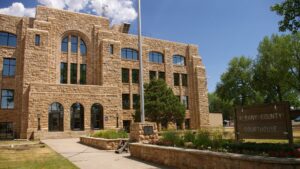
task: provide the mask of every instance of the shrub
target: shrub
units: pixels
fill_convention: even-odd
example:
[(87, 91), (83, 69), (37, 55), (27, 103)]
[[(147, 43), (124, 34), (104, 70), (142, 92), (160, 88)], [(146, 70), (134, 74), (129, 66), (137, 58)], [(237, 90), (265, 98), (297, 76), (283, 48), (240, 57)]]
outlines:
[(195, 146), (199, 149), (206, 149), (210, 147), (211, 147), (212, 143), (210, 137), (210, 135), (208, 131), (205, 131), (199, 130), (196, 135), (194, 142), (193, 142)]
[(167, 131), (162, 133), (162, 138), (161, 140), (163, 145), (170, 146), (175, 146), (182, 147), (184, 144), (184, 142), (182, 138), (174, 131)]
[(128, 134), (125, 131), (121, 130), (118, 131), (114, 130), (102, 130), (104, 131), (99, 131), (93, 134), (92, 137), (102, 138), (109, 139), (127, 138), (128, 138)]
[(192, 142), (192, 144), (195, 140), (195, 134), (191, 131), (187, 131), (186, 133), (185, 131), (183, 138), (184, 136), (184, 142)]

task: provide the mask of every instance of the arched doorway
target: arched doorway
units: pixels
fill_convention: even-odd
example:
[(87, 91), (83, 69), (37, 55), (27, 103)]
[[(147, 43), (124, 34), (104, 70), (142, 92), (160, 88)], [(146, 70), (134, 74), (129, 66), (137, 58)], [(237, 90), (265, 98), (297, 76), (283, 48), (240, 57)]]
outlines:
[(91, 108), (91, 129), (94, 130), (104, 129), (103, 116), (103, 106), (100, 104), (93, 104)]
[(74, 103), (71, 107), (71, 130), (78, 131), (83, 131), (84, 129), (84, 107), (79, 103)]
[(52, 103), (49, 107), (48, 125), (48, 130), (51, 131), (63, 131), (64, 129), (64, 125), (63, 120), (64, 122), (64, 112), (63, 107), (60, 103), (54, 102), (56, 103)]

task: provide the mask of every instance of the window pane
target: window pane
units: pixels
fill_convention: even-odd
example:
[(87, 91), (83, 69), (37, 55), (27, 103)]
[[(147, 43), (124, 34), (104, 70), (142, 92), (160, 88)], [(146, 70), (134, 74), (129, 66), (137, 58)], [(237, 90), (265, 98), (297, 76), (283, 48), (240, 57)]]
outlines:
[(188, 81), (187, 74), (183, 74), (181, 75), (182, 79), (182, 86), (188, 86)]
[(124, 48), (120, 51), (122, 51), (121, 54), (122, 52), (122, 57), (123, 59), (134, 60), (138, 60), (138, 52), (136, 50), (128, 48)]
[(178, 73), (174, 73), (174, 86), (179, 86), (180, 85), (179, 74)]
[(130, 98), (129, 94), (122, 94), (122, 105), (123, 109), (130, 109)]
[(9, 46), (16, 47), (17, 43), (17, 37), (15, 35), (11, 34), (9, 34), (8, 45)]
[(78, 37), (76, 36), (71, 36), (71, 52), (73, 53), (77, 53), (78, 51)]
[(184, 106), (185, 104), (185, 108), (188, 110), (189, 109), (189, 105), (188, 96), (183, 96), (182, 98), (182, 102)]
[(122, 82), (125, 83), (129, 83), (129, 69), (122, 68)]
[(163, 63), (163, 54), (156, 52), (150, 52), (149, 55), (149, 60), (150, 62), (159, 63)]
[(61, 50), (62, 52), (66, 52), (67, 54), (68, 50), (68, 37), (65, 37), (62, 41), (61, 46)]
[(67, 73), (68, 69), (67, 71), (68, 68), (67, 63), (62, 63), (64, 62), (61, 63), (60, 72), (61, 70), (60, 75), (60, 83), (63, 84), (67, 84)]
[(82, 40), (81, 39), (80, 46), (80, 51), (81, 55), (85, 56), (87, 54), (87, 50), (85, 42)]
[(86, 64), (81, 64), (80, 67), (80, 84), (86, 84)]
[(178, 55), (174, 55), (173, 58), (173, 63), (174, 65), (178, 65), (185, 66), (185, 58), (182, 56)]
[(12, 90), (8, 90), (4, 89), (3, 91), (2, 89), (1, 100), (1, 108), (4, 109), (13, 109), (14, 107), (14, 91)]
[(2, 33), (1, 31), (0, 38), (0, 45), (3, 46), (7, 46), (7, 44), (8, 38), (7, 40), (8, 37), (6, 33)]
[(35, 38), (35, 45), (38, 46), (40, 45), (40, 35), (36, 35)]
[(132, 69), (132, 83), (139, 83), (139, 70), (135, 69)]
[(6, 77), (10, 77), (15, 76), (16, 60), (15, 58), (4, 58), (3, 63), (3, 68), (2, 75)]
[(134, 109), (138, 109), (139, 107), (138, 108), (140, 100), (140, 96), (137, 94), (133, 94), (133, 107)]
[(165, 80), (165, 72), (159, 72), (159, 79)]
[(113, 55), (114, 53), (114, 45), (112, 44), (110, 44), (110, 54)]
[(149, 75), (150, 81), (153, 80), (157, 79), (156, 78), (156, 71), (149, 71)]
[(71, 63), (71, 84), (77, 84), (77, 64)]

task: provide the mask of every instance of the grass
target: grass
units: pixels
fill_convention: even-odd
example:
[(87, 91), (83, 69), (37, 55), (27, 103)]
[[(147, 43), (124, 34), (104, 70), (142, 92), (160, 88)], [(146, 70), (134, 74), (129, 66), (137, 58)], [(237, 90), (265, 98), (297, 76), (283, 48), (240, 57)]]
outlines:
[(114, 130), (102, 130), (104, 131), (99, 131), (93, 134), (92, 137), (100, 138), (111, 139), (127, 138), (128, 138), (128, 134), (124, 131), (122, 130), (118, 131)]
[[(0, 149), (0, 169), (79, 169), (69, 161), (46, 146), (39, 146), (37, 147), (33, 147), (21, 149), (16, 149), (12, 150), (6, 149)], [(7, 144), (11, 144), (12, 142), (0, 142), (1, 145)]]

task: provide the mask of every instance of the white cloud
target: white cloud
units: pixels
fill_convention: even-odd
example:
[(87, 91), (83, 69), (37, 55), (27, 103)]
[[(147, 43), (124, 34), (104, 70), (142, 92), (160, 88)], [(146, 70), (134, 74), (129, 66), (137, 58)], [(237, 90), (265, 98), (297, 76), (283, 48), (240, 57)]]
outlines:
[(24, 16), (34, 17), (35, 15), (35, 8), (25, 8), (23, 4), (21, 3), (15, 2), (17, 3), (14, 3), (10, 6), (6, 8), (2, 8), (0, 9), (0, 13), (3, 14), (17, 16), (21, 17)]
[[(59, 9), (63, 9), (71, 11), (79, 12), (92, 13), (98, 15), (107, 17), (111, 19), (113, 24), (118, 24), (124, 22), (130, 22), (134, 21), (137, 17), (137, 13), (135, 10), (133, 0), (37, 0), (38, 3), (46, 6)], [(11, 15), (20, 16), (27, 16), (34, 17), (35, 13), (35, 8), (25, 8), (22, 3), (14, 3), (9, 7), (0, 9), (0, 13)]]

